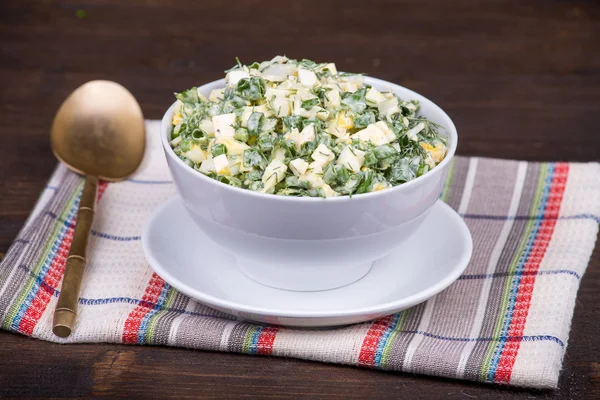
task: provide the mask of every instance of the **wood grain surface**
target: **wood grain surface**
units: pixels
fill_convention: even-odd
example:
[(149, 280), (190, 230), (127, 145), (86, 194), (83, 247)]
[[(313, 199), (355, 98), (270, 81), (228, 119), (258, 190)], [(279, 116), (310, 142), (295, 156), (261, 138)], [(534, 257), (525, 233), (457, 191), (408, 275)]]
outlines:
[[(173, 98), (171, 93), (218, 78), (234, 63), (235, 55), (245, 62), (268, 59), (277, 54), (335, 62), (340, 70), (361, 72), (405, 85), (432, 99), (452, 116), (460, 134), (459, 154), (534, 160), (600, 161), (600, 1), (521, 0), (303, 1), (177, 1), (137, 0), (47, 1), (1, 0), (0, 11), (0, 252), (5, 253), (24, 221), (56, 163), (48, 144), (48, 129), (54, 113), (64, 98), (79, 85), (91, 79), (112, 79), (128, 87), (138, 99), (147, 118), (160, 118)], [(283, 359), (165, 348), (98, 344), (59, 346), (0, 331), (0, 397), (74, 398), (105, 397), (179, 398), (238, 398), (467, 399), (600, 398), (600, 251), (597, 246), (581, 285), (558, 391), (519, 390), (427, 377)]]

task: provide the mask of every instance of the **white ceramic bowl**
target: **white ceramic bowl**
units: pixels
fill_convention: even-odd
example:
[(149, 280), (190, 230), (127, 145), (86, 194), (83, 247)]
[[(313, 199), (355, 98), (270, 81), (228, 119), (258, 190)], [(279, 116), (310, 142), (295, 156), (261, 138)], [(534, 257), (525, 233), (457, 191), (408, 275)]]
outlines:
[[(353, 283), (368, 273), (374, 261), (386, 255), (410, 236), (423, 221), (441, 194), (450, 164), (454, 156), (458, 140), (455, 126), (447, 114), (430, 100), (406, 88), (378, 79), (367, 77), (364, 82), (382, 91), (391, 90), (403, 99), (420, 101), (420, 114), (443, 127), (439, 132), (448, 138), (448, 152), (443, 161), (431, 171), (409, 182), (386, 190), (349, 197), (321, 198), (303, 198), (279, 196), (232, 187), (212, 179), (189, 167), (175, 155), (169, 143), (174, 103), (164, 115), (161, 127), (161, 140), (175, 184), (192, 219), (218, 246), (234, 255), (239, 269), (250, 278), (266, 285), (289, 290), (311, 291), (331, 289)], [(223, 78), (200, 87), (199, 91), (208, 96), (213, 89), (224, 87), (226, 82)]]

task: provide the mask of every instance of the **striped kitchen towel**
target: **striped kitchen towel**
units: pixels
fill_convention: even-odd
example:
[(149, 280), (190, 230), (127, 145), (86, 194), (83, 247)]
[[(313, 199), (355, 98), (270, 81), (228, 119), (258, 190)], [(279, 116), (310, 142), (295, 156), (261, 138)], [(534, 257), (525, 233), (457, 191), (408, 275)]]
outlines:
[(492, 159), (456, 157), (442, 198), (465, 218), (474, 239), (473, 257), (463, 276), (446, 290), (423, 304), (389, 317), (348, 327), (314, 331), (262, 326), (244, 322), (199, 304), (169, 286), (147, 266), (140, 241), (141, 228), (152, 211), (176, 193), (158, 139), (159, 122), (151, 121), (147, 124), (149, 137), (145, 160), (135, 175), (122, 183), (100, 184), (99, 202), (88, 250), (89, 260), (81, 290), (79, 315), (73, 336), (62, 340), (51, 333), (52, 318), (73, 233), (74, 222), (83, 180), (60, 165), (52, 176), (31, 215), (0, 266), (0, 321), (3, 329), (45, 340), (63, 343), (96, 342), (155, 344), (290, 357), (471, 380), (543, 388), (556, 387), (567, 340), (577, 291), (594, 247), (600, 220), (600, 165), (595, 163), (532, 163)]

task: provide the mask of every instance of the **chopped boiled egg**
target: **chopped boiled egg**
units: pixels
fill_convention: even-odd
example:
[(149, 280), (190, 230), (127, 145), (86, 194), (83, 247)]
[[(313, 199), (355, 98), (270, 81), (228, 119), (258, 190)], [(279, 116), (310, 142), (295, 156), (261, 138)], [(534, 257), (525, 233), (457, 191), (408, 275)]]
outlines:
[(283, 148), (278, 148), (275, 152), (273, 158), (282, 161), (283, 163), (286, 157), (286, 150)]
[(299, 87), (301, 88), (298, 88), (295, 94), (297, 98), (301, 101), (311, 100), (314, 99), (318, 99), (318, 97), (314, 95), (311, 91), (303, 87)]
[[(328, 119), (330, 112), (325, 109), (324, 109), (321, 107), (316, 106), (311, 109), (311, 112), (314, 112), (314, 116), (319, 119), (323, 121), (325, 121)], [(310, 117), (313, 118), (315, 117)]]
[(298, 68), (297, 72), (299, 81), (303, 86), (310, 88), (314, 87), (317, 84), (318, 80), (315, 73), (312, 71), (301, 68)]
[(369, 105), (377, 105), (382, 102), (386, 101), (386, 98), (382, 95), (383, 94), (373, 87), (371, 87), (366, 93), (365, 99)]
[(323, 165), (315, 161), (312, 161), (308, 166), (308, 171), (319, 174), (322, 174), (323, 172)]
[(371, 142), (377, 146), (389, 143), (391, 141), (387, 134), (382, 130), (375, 124), (369, 124), (366, 128), (362, 130), (355, 133), (351, 138), (356, 138), (364, 142)]
[(335, 122), (337, 121), (332, 121), (328, 124), (327, 128), (327, 132), (336, 137), (339, 139), (345, 139), (349, 138), (349, 135), (346, 128), (341, 127)]
[(301, 158), (298, 158), (291, 161), (290, 161), (289, 165), (290, 169), (296, 176), (300, 176), (306, 172), (309, 164)]
[(333, 152), (324, 144), (320, 144), (311, 155), (311, 157), (315, 162), (319, 164), (323, 167), (327, 166), (335, 157)]
[(352, 115), (349, 113), (344, 112), (340, 112), (337, 116), (336, 121), (338, 127), (345, 129), (351, 129), (354, 127), (354, 123)]
[(225, 175), (229, 175), (230, 174), (229, 163), (227, 156), (224, 154), (222, 154), (218, 156), (213, 158), (214, 167), (217, 174)]
[(299, 177), (299, 180), (302, 181), (307, 182), (312, 189), (316, 189), (322, 187), (325, 183), (322, 177), (322, 173), (313, 171), (309, 168), (306, 172)]
[(353, 93), (357, 91), (360, 87), (357, 83), (351, 82), (341, 82), (340, 84), (339, 82), (339, 87), (343, 90), (341, 91)]
[(335, 85), (327, 85), (326, 87), (331, 90), (326, 91), (325, 97), (325, 107), (330, 110), (334, 110), (341, 106), (341, 98), (340, 93), (338, 89)]
[(373, 185), (372, 191), (380, 191), (385, 189), (389, 187), (388, 183), (378, 182)]
[(285, 56), (278, 56), (280, 55), (276, 56), (272, 59), (271, 58), (271, 63), (283, 64), (289, 61), (289, 58)]
[(339, 196), (339, 193), (332, 189), (330, 185), (326, 184), (323, 184), (321, 187), (325, 195), (325, 197), (334, 197)]
[(181, 142), (183, 138), (181, 137), (183, 136), (179, 136), (174, 139), (170, 141), (170, 145), (173, 147), (174, 147), (178, 146)]
[(390, 142), (395, 140), (396, 138), (395, 134), (393, 132), (385, 121), (379, 121), (375, 123), (376, 126), (384, 132), (387, 138)]
[(227, 149), (227, 153), (233, 155), (243, 155), (244, 151), (250, 148), (248, 145), (235, 139), (227, 137), (221, 137), (216, 139), (215, 144), (221, 144), (225, 145)]
[(203, 119), (199, 124), (199, 128), (204, 132), (210, 137), (214, 137), (215, 131), (213, 123), (211, 119)]
[(212, 121), (214, 128), (216, 138), (225, 137), (234, 137), (235, 133), (234, 126), (236, 122), (236, 113), (228, 113), (230, 114), (217, 115), (212, 117)]
[(337, 75), (338, 74), (336, 66), (334, 63), (328, 63), (316, 69), (317, 72), (325, 72), (326, 70), (330, 72), (332, 76), (333, 75)]
[(429, 166), (429, 168), (434, 168), (436, 164), (431, 154), (432, 153), (427, 153), (427, 155), (425, 159), (425, 164)]
[(182, 114), (181, 112), (178, 112), (173, 115), (172, 122), (173, 125), (177, 125), (181, 123), (183, 119)]
[(315, 140), (315, 133), (313, 124), (308, 124), (300, 133), (297, 128), (294, 128), (289, 132), (284, 135), (284, 138), (288, 140), (293, 140), (298, 150), (300, 150), (303, 144), (307, 142)]
[(288, 78), (277, 86), (276, 87), (277, 89), (288, 90), (294, 90), (298, 89), (297, 86), (297, 78), (294, 76), (288, 76)]
[(387, 118), (396, 113), (400, 112), (400, 110), (398, 106), (398, 102), (397, 98), (393, 97), (391, 99), (378, 103), (378, 108), (380, 115)]
[(425, 127), (425, 124), (423, 123), (419, 123), (414, 127), (410, 129), (410, 130), (406, 132), (407, 137), (411, 140), (416, 141), (417, 139), (417, 134), (421, 132)]
[(307, 142), (316, 140), (315, 139), (315, 133), (314, 124), (310, 124), (306, 126), (305, 126), (299, 135), (301, 145)]
[(214, 162), (211, 156), (209, 155), (207, 159), (203, 161), (200, 167), (199, 171), (205, 174), (207, 174), (215, 171), (215, 167)]
[(287, 166), (283, 162), (278, 159), (274, 159), (266, 168), (262, 178), (262, 180), (264, 187), (263, 191), (267, 191), (273, 187), (278, 183), (282, 181), (285, 176), (287, 170)]
[(185, 153), (184, 154), (184, 155), (195, 163), (200, 163), (206, 160), (206, 153), (198, 146), (192, 146), (190, 150)]
[(270, 100), (277, 97), (287, 97), (294, 92), (291, 91), (293, 90), (285, 89), (271, 88), (267, 88), (266, 92), (265, 93), (265, 99)]
[(317, 97), (311, 94), (309, 96), (303, 96), (297, 94), (290, 96), (290, 101), (293, 105), (292, 113), (295, 115), (301, 116), (305, 118), (310, 119), (318, 118), (322, 120), (327, 120), (329, 116), (329, 111), (321, 107), (316, 105), (307, 110), (302, 105), (304, 101), (309, 100), (316, 98)]
[(346, 146), (342, 151), (337, 159), (336, 164), (345, 166), (349, 171), (356, 172), (360, 172), (360, 169), (364, 161), (364, 153), (361, 160), (349, 146)]
[(228, 85), (228, 86), (233, 87), (231, 86), (236, 86), (238, 82), (242, 79), (246, 78), (250, 78), (250, 75), (248, 71), (241, 70), (237, 69), (239, 70), (230, 71), (226, 76), (226, 81)]
[(354, 83), (360, 86), (364, 85), (364, 76), (361, 74), (346, 74), (344, 75), (339, 77), (339, 81), (344, 82), (349, 82)]
[(415, 111), (417, 108), (417, 106), (411, 102), (408, 102), (403, 106), (412, 111)]
[(224, 98), (224, 88), (220, 88), (222, 89), (216, 89), (212, 90), (209, 96), (209, 101), (215, 102), (219, 102), (223, 100)]
[(291, 115), (291, 109), (290, 102), (288, 98), (283, 96), (275, 96), (269, 104), (274, 113), (276, 117), (280, 118)]
[(442, 161), (445, 155), (446, 151), (446, 147), (443, 143), (438, 143), (435, 147), (427, 143), (420, 143), (421, 147), (427, 151), (435, 162), (438, 163)]
[(296, 66), (291, 64), (276, 64), (270, 66), (263, 70), (262, 75), (263, 79), (273, 82), (283, 82), (287, 80), (290, 75), (294, 75), (296, 72)]

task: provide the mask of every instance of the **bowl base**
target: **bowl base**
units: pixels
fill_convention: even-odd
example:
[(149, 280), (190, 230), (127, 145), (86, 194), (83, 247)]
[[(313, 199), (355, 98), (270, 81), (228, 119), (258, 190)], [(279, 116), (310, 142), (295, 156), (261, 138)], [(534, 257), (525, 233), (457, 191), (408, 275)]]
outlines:
[(305, 292), (330, 290), (349, 285), (363, 278), (370, 272), (374, 262), (369, 262), (353, 265), (312, 265), (308, 264), (298, 265), (283, 265), (258, 262), (245, 259), (236, 258), (236, 266), (244, 275), (256, 282), (273, 288), (291, 291), (301, 291)]

